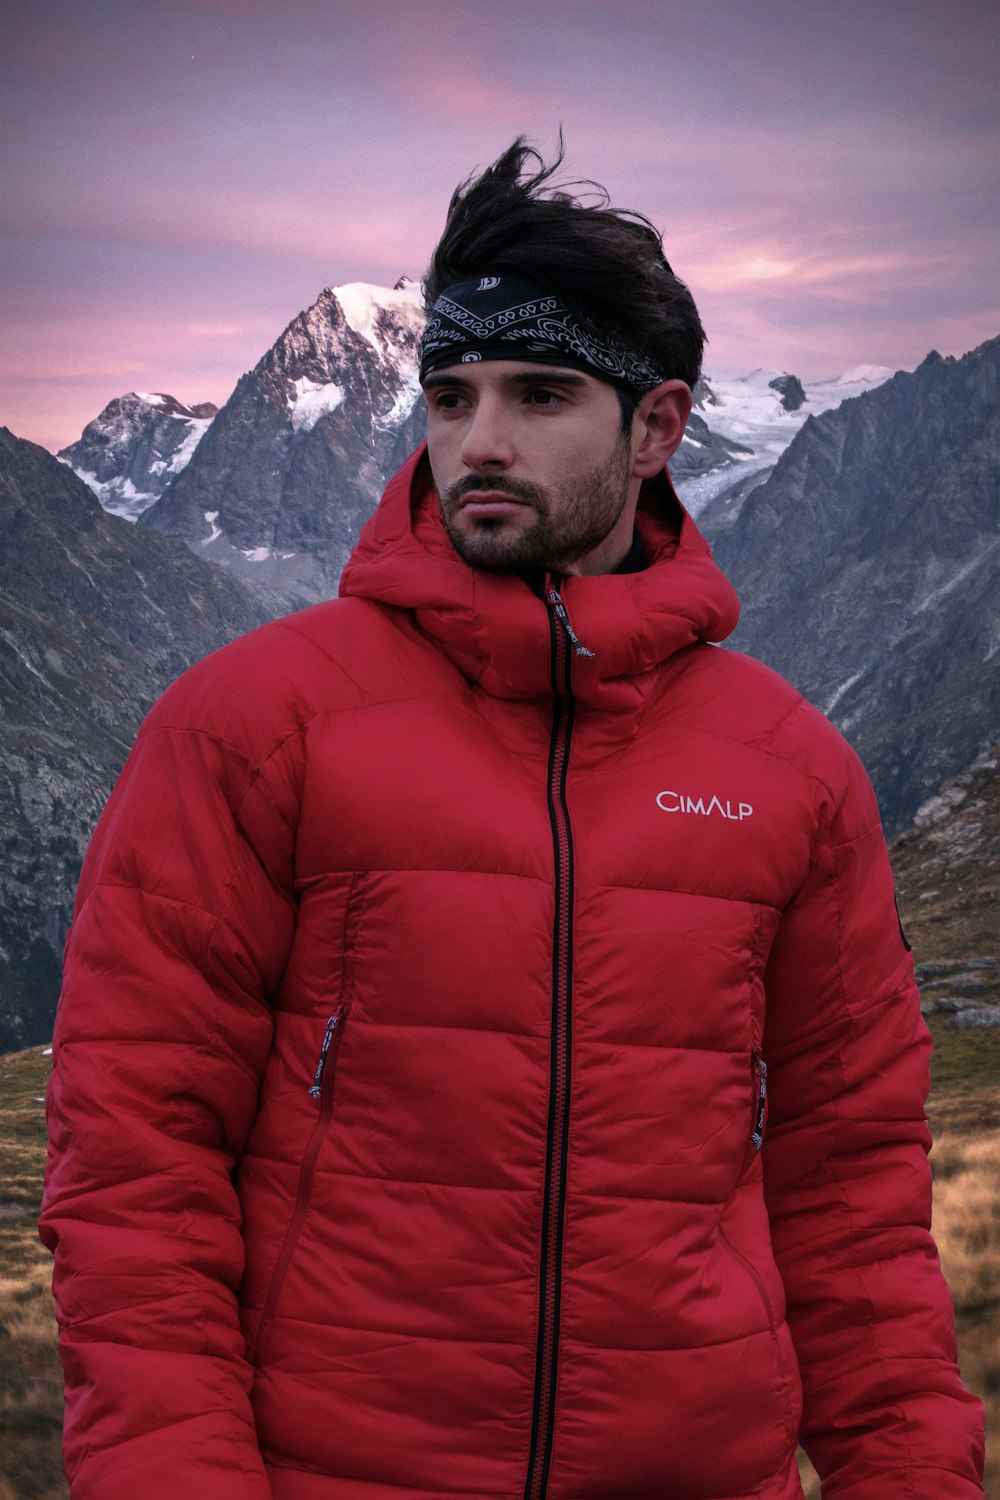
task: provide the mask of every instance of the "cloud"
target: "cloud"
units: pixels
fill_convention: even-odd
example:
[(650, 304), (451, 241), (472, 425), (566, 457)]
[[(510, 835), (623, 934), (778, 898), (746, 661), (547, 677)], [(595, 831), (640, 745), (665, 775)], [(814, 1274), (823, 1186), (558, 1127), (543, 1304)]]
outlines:
[(192, 322), (185, 325), (187, 333), (195, 337), (212, 339), (217, 338), (227, 338), (245, 335), (248, 331), (245, 325), (233, 323), (215, 322)]

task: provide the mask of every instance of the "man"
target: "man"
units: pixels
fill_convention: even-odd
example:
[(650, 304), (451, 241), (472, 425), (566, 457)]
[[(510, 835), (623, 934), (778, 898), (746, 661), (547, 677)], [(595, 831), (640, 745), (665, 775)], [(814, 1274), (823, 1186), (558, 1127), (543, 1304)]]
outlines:
[(736, 624), (737, 601), (672, 492), (664, 466), (681, 440), (703, 345), (697, 313), (647, 221), (551, 191), (551, 171), (520, 142), (456, 195), (425, 285), (430, 317), (421, 355), (429, 440), (391, 484), (344, 573), (342, 599), (273, 624), (202, 663), (173, 686), (150, 716), (93, 840), (68, 953), (50, 1107), (52, 1151), (42, 1234), (54, 1249), (68, 1395), (66, 1449), (76, 1500), (440, 1500), (680, 1500), (801, 1496), (794, 1454), (800, 1434), (833, 1497), (961, 1500), (979, 1494), (979, 1412), (956, 1371), (950, 1304), (928, 1232), (927, 1047), (872, 794), (848, 746), (789, 686), (758, 664), (714, 647)]

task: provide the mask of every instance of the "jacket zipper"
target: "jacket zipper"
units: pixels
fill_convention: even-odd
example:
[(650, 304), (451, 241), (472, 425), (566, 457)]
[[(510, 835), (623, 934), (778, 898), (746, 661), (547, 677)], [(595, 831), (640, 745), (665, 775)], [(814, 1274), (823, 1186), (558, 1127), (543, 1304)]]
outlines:
[(572, 834), (566, 792), (566, 781), (575, 705), (571, 685), (570, 643), (576, 646), (562, 600), (553, 586), (545, 590), (549, 614), (554, 710), (548, 765), (547, 796), (554, 851), (555, 893), (549, 1103), (540, 1257), (538, 1329), (530, 1446), (524, 1500), (544, 1500), (552, 1449), (557, 1380), (562, 1258), (566, 1197), (571, 1065), (573, 858)]
[[(309, 1205), (316, 1162), (331, 1120), (334, 1095), (336, 1061), (349, 1006), (342, 1003), (328, 1020), (312, 1084), (308, 1090), (309, 1096), (319, 1101), (319, 1112), (312, 1129), (302, 1161), (294, 1210), (271, 1279), (261, 1316), (256, 1347), (259, 1351), (264, 1334), (275, 1313), (285, 1277), (298, 1240)], [(324, 1077), (328, 1067), (329, 1075), (324, 1088)]]

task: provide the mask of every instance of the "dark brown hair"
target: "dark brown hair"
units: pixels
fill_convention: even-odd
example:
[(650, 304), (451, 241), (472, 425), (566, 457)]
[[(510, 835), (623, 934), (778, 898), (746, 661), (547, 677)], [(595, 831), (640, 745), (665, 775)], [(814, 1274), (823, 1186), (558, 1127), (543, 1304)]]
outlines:
[[(705, 336), (693, 297), (665, 260), (659, 233), (644, 215), (614, 208), (604, 187), (587, 181), (550, 185), (565, 156), (560, 132), (557, 154), (550, 164), (520, 136), (492, 165), (461, 183), (452, 197), (444, 230), (422, 284), (428, 313), (442, 291), (461, 280), (505, 270), (529, 276), (626, 347), (641, 354), (668, 379), (681, 379), (693, 388), (699, 376)], [(593, 201), (587, 202), (569, 190), (585, 189)]]

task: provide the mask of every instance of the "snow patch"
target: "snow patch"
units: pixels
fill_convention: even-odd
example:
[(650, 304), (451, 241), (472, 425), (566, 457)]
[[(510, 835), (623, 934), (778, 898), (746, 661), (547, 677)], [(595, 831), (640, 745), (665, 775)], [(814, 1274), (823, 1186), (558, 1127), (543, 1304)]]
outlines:
[(214, 511), (205, 511), (204, 518), (211, 528), (211, 533), (208, 537), (201, 539), (200, 545), (204, 547), (210, 544), (222, 535), (222, 529), (217, 526), (218, 510)]
[(132, 522), (155, 502), (157, 496), (153, 493), (138, 490), (129, 478), (117, 478), (107, 481), (100, 481), (94, 472), (69, 465), (77, 475), (97, 497), (104, 510), (125, 520)]
[(866, 364), (862, 363), (850, 367), (832, 383), (838, 386), (861, 385), (874, 386), (879, 385), (891, 378), (896, 372), (889, 367), (877, 364)]
[(864, 674), (863, 670), (854, 674), (837, 688), (822, 708), (822, 712), (829, 717), (834, 709), (844, 696), (861, 678)]
[(99, 481), (95, 472), (76, 467), (70, 464), (70, 466), (76, 474), (93, 492), (99, 500), (103, 501), (106, 486), (103, 482)]
[(168, 472), (175, 475), (185, 468), (214, 418), (185, 418), (189, 425), (189, 432), (175, 451), (170, 460)]
[(945, 582), (925, 595), (915, 607), (914, 613), (919, 614), (934, 606), (961, 584), (986, 561), (990, 558), (1000, 545), (1000, 539), (995, 539), (977, 556), (961, 567)]
[(142, 401), (151, 406), (162, 406), (167, 404), (161, 395), (154, 393), (138, 392), (133, 393)]
[(310, 380), (306, 377), (300, 377), (293, 382), (295, 395), (287, 399), (294, 432), (310, 431), (323, 416), (335, 410), (341, 403), (344, 393), (342, 388), (334, 382), (320, 383)]
[(675, 485), (677, 495), (692, 518), (696, 519), (712, 500), (736, 483), (755, 474), (760, 474), (762, 483), (774, 467), (774, 457), (767, 455), (761, 457), (751, 454), (733, 453), (731, 463), (709, 471), (701, 475), (678, 481)]
[[(133, 483), (128, 477), (120, 482), (117, 491), (117, 497), (121, 500), (127, 502), (140, 502), (151, 503), (156, 497), (149, 492), (143, 492), (136, 489)], [(109, 488), (114, 484), (113, 480), (104, 488)]]
[(331, 288), (349, 326), (369, 343), (380, 354), (385, 354), (386, 350), (376, 328), (377, 313), (381, 310), (389, 310), (417, 329), (422, 328), (424, 321), (422, 292), (418, 283), (399, 289), (388, 289), (367, 283), (357, 282)]
[(384, 430), (401, 424), (409, 415), (420, 394), (419, 374), (418, 370), (411, 370), (404, 379), (399, 392), (390, 410), (378, 420), (378, 426)]
[(51, 1056), (53, 1051), (52, 1045), (42, 1050), (42, 1056)]
[(270, 547), (263, 545), (248, 549), (239, 549), (244, 557), (251, 563), (262, 563), (272, 560), (283, 561), (296, 555), (293, 551), (282, 552)]

